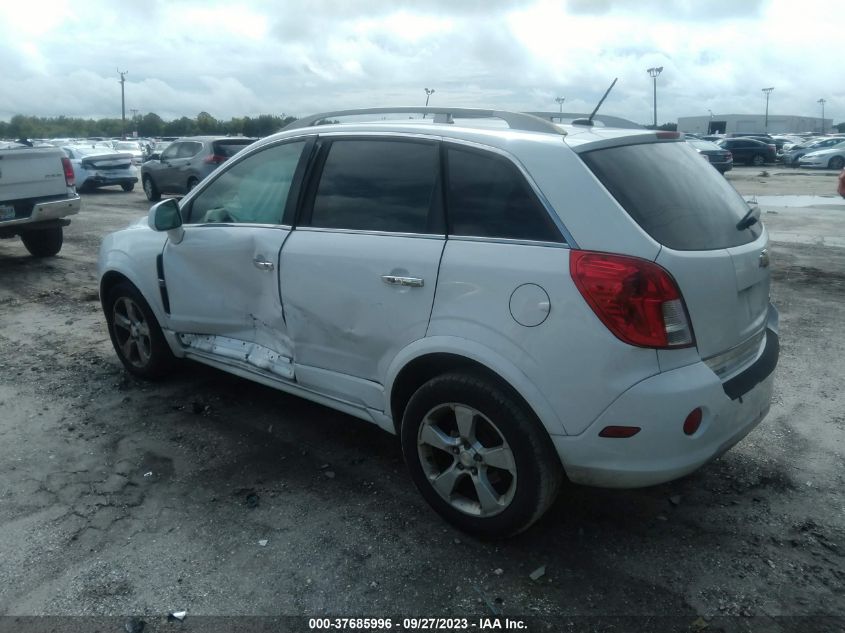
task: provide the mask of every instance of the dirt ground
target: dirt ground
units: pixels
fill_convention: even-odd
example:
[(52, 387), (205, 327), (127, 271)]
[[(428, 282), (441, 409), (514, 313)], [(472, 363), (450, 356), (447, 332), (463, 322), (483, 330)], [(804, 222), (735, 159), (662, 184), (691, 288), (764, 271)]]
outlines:
[[(143, 615), (151, 623), (175, 609), (198, 615), (467, 616), (471, 615), (548, 616), (570, 631), (580, 616), (620, 616), (618, 631), (631, 616), (673, 616), (695, 630), (726, 630), (762, 620), (767, 631), (795, 630), (803, 620), (776, 616), (827, 615), (845, 623), (845, 445), (845, 200), (835, 198), (834, 173), (738, 167), (727, 176), (743, 196), (757, 195), (772, 237), (773, 299), (781, 314), (781, 355), (771, 413), (761, 425), (725, 456), (680, 481), (642, 490), (614, 491), (568, 486), (545, 518), (529, 532), (506, 542), (481, 542), (454, 530), (432, 513), (409, 481), (396, 439), (362, 421), (196, 364), (185, 363), (175, 378), (157, 385), (137, 381), (124, 372), (111, 347), (97, 297), (96, 258), (101, 237), (143, 215), (149, 207), (141, 191), (84, 193), (84, 208), (66, 231), (65, 247), (55, 259), (31, 259), (18, 240), (0, 240), (0, 615)], [(535, 581), (528, 575), (543, 565), (546, 573)], [(800, 199), (769, 197), (796, 194)]]

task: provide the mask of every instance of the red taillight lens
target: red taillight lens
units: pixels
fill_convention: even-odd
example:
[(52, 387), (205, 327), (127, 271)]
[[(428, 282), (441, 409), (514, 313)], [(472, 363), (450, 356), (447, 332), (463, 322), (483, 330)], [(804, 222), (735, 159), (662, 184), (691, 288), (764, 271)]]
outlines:
[(683, 423), (683, 430), (686, 435), (693, 435), (699, 428), (702, 421), (702, 409), (698, 407), (691, 411)]
[(679, 348), (693, 345), (694, 339), (680, 292), (674, 280), (665, 269), (652, 262), (634, 257), (573, 249), (570, 253), (570, 273), (577, 288), (598, 317), (613, 334), (623, 341), (636, 346), (654, 348)]
[(227, 157), (222, 155), (212, 154), (213, 155), (206, 156), (203, 163), (209, 164), (213, 164), (217, 165), (221, 164), (227, 160)]
[(674, 131), (657, 131), (656, 135), (658, 139), (676, 139), (680, 138), (680, 132)]
[(72, 165), (69, 158), (65, 157), (62, 157), (61, 160), (63, 168), (66, 186), (70, 187), (75, 186), (75, 177)]
[(600, 437), (609, 438), (628, 438), (638, 433), (641, 429), (640, 427), (624, 426), (607, 426), (602, 429), (599, 434)]

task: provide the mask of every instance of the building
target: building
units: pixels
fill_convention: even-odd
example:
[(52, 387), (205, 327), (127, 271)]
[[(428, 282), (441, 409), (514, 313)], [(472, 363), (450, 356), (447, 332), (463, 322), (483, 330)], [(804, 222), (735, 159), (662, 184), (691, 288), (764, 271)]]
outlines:
[(774, 133), (830, 132), (832, 128), (832, 119), (812, 117), (789, 115), (769, 115), (767, 127), (765, 115), (761, 114), (714, 114), (701, 116), (683, 117), (678, 117), (678, 131), (704, 134), (761, 133), (767, 132)]

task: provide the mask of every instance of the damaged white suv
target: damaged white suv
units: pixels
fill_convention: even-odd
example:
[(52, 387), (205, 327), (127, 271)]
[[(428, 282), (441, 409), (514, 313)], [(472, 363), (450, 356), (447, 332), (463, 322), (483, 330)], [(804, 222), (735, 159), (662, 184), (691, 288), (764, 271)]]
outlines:
[[(329, 406), (399, 434), (412, 478), (428, 502), (447, 519), (465, 530), (488, 535), (515, 534), (535, 522), (553, 501), (563, 480), (608, 487), (644, 487), (683, 476), (718, 456), (746, 435), (768, 412), (778, 354), (777, 313), (769, 301), (768, 237), (757, 213), (675, 133), (593, 126), (591, 121), (562, 125), (520, 113), (430, 108), (426, 119), (319, 125), (324, 119), (412, 111), (399, 109), (328, 113), (308, 118), (241, 151), (178, 203), (171, 198), (152, 207), (147, 221), (106, 237), (99, 258), (101, 298), (114, 348), (129, 372), (151, 379), (164, 375), (177, 358), (188, 358)], [(472, 125), (483, 116), (500, 120), (500, 127)]]

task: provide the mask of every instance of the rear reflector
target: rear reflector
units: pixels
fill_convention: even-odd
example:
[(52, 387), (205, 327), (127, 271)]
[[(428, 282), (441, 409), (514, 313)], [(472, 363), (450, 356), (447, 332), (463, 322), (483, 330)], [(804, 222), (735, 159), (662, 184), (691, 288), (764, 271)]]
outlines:
[(702, 411), (700, 407), (697, 407), (688, 414), (683, 424), (683, 430), (686, 435), (693, 435), (698, 430), (702, 421)]
[(66, 183), (66, 186), (70, 187), (75, 186), (75, 177), (72, 165), (69, 158), (63, 156), (61, 159), (64, 175)]
[(678, 348), (692, 346), (695, 341), (681, 294), (674, 280), (666, 270), (651, 261), (633, 257), (573, 249), (570, 253), (570, 274), (576, 286), (595, 314), (618, 339), (635, 346), (653, 348)]
[(606, 426), (599, 434), (600, 437), (609, 438), (628, 438), (638, 433), (641, 429), (640, 427), (626, 426)]

